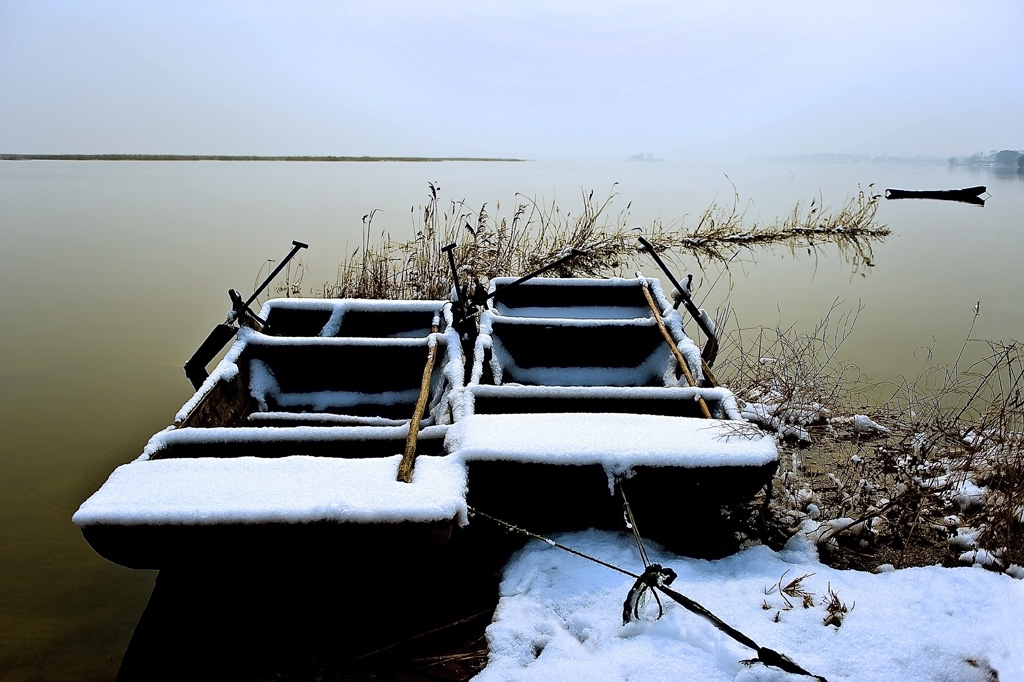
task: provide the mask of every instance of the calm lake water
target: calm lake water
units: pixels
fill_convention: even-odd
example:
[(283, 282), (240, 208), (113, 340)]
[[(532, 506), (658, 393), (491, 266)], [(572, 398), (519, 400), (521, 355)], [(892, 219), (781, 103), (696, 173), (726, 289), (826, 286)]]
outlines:
[(934, 346), (934, 363), (951, 363), (968, 332), (975, 302), (982, 303), (973, 338), (1024, 341), (1024, 180), (989, 170), (922, 166), (623, 163), (434, 163), (0, 162), (0, 573), (0, 680), (111, 680), (154, 585), (155, 572), (129, 570), (104, 561), (89, 548), (69, 518), (116, 466), (137, 457), (150, 434), (166, 426), (192, 391), (180, 367), (228, 308), (227, 288), (250, 292), (266, 259), (285, 255), (293, 238), (307, 242), (305, 290), (334, 280), (338, 262), (359, 243), (362, 215), (378, 208), (373, 226), (403, 240), (412, 235), (412, 209), (425, 203), (428, 181), (439, 183), (443, 197), (510, 217), (518, 193), (578, 212), (581, 191), (618, 192), (611, 214), (629, 207), (631, 226), (696, 216), (714, 200), (731, 204), (734, 182), (750, 218), (770, 219), (819, 196), (836, 208), (862, 186), (938, 189), (986, 184), (992, 196), (985, 207), (917, 200), (883, 201), (878, 217), (894, 234), (874, 249), (874, 266), (857, 273), (828, 247), (816, 259), (784, 249), (740, 256), (732, 267), (732, 288), (720, 281), (703, 305), (711, 309), (729, 300), (741, 325), (813, 326), (838, 297), (843, 312), (865, 306), (843, 353), (876, 381), (915, 375), (927, 366), (922, 347)]

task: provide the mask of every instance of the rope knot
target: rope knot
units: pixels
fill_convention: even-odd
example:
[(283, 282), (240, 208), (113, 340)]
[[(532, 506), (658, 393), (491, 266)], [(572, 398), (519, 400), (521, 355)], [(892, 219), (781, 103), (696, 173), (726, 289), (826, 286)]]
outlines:
[(647, 566), (644, 572), (636, 579), (623, 604), (623, 626), (632, 621), (640, 619), (640, 610), (646, 601), (649, 594), (653, 594), (658, 607), (658, 615), (656, 619), (663, 615), (663, 608), (655, 588), (669, 585), (676, 579), (677, 575), (673, 569), (655, 563)]

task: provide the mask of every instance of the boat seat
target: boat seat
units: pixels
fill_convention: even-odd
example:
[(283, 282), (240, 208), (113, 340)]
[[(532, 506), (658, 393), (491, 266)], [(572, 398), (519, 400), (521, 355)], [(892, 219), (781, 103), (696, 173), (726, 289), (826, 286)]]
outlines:
[(722, 506), (752, 499), (771, 479), (778, 465), (775, 440), (750, 423), (725, 420), (617, 413), (567, 414), (475, 414), (460, 419), (446, 434), (446, 448), (466, 464), (468, 475), (467, 501), (470, 507), (540, 532), (596, 527), (622, 529), (622, 503), (615, 488), (624, 486), (644, 535), (663, 541), (677, 541), (686, 534), (681, 527), (697, 518), (714, 518)]
[[(272, 459), (296, 455), (342, 459), (373, 459), (403, 453), (409, 428), (407, 424), (396, 426), (368, 425), (349, 426), (324, 425), (319, 428), (304, 426), (264, 426), (205, 428), (180, 428), (158, 433), (147, 444), (144, 456), (148, 459), (200, 459), (217, 458), (228, 459), (242, 457)], [(419, 431), (417, 451), (422, 454), (435, 455), (444, 454), (444, 437), (447, 426), (428, 426)]]
[(719, 388), (694, 388), (686, 387), (532, 386), (507, 384), (502, 386), (484, 385), (471, 385), (462, 392), (460, 414), (583, 413), (626, 413), (698, 418), (703, 416), (696, 398), (703, 398), (712, 416), (719, 419), (741, 419), (734, 396), (730, 391)]
[[(302, 344), (268, 337), (251, 340), (238, 361), (247, 368), (249, 391), (256, 400), (258, 413), (329, 414), (349, 417), (349, 421), (368, 423), (376, 419), (403, 422), (412, 417), (419, 394), (424, 366), (428, 356), (429, 337), (406, 339), (304, 339)], [(437, 407), (452, 383), (444, 371), (447, 364), (447, 346), (443, 336), (434, 336), (438, 345), (438, 358), (433, 367), (428, 404)], [(292, 417), (292, 421), (317, 424), (331, 419)], [(276, 418), (254, 417), (258, 420)], [(428, 424), (434, 418), (427, 415)]]
[(268, 302), (260, 312), (268, 324), (267, 334), (280, 337), (386, 338), (423, 338), (430, 334), (435, 324), (442, 333), (447, 324), (443, 301), (391, 301), (356, 299), (333, 300), (329, 299), (275, 299)]

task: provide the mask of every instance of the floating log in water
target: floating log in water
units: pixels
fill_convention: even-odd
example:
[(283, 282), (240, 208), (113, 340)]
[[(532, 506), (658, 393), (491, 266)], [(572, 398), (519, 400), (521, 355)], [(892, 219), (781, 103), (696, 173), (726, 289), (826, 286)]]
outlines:
[(979, 197), (987, 191), (986, 186), (978, 186), (969, 188), (946, 190), (920, 190), (886, 189), (885, 194), (887, 199), (917, 198), (956, 201), (984, 206), (985, 200)]

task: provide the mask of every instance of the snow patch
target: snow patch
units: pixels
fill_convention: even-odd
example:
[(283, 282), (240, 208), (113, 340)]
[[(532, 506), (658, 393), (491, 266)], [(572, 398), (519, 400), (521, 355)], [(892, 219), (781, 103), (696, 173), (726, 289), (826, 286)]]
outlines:
[[(929, 567), (871, 573), (839, 570), (821, 564), (809, 543), (802, 552), (790, 547), (779, 553), (759, 545), (715, 562), (688, 558), (667, 553), (651, 543), (647, 547), (651, 560), (678, 572), (672, 588), (693, 599), (759, 644), (786, 654), (803, 667), (834, 682), (965, 680), (1024, 680), (1024, 660), (1017, 621), (1024, 604), (1024, 585), (1004, 575), (978, 569)], [(659, 620), (621, 624), (621, 607), (634, 579), (545, 544), (533, 541), (510, 560), (503, 574), (498, 609), (486, 635), (490, 653), (487, 667), (475, 680), (482, 682), (570, 680), (584, 682), (707, 680), (738, 682), (777, 682), (808, 679), (756, 664), (742, 664), (756, 655), (700, 617), (662, 596), (665, 615)], [(631, 536), (617, 533), (591, 531), (555, 536), (560, 543), (637, 574), (643, 569)], [(811, 607), (783, 610), (781, 601), (764, 610), (766, 586), (775, 584), (784, 574), (787, 579), (807, 575), (801, 585), (816, 597)], [(851, 609), (839, 628), (822, 625), (826, 610), (821, 603), (830, 588)]]

